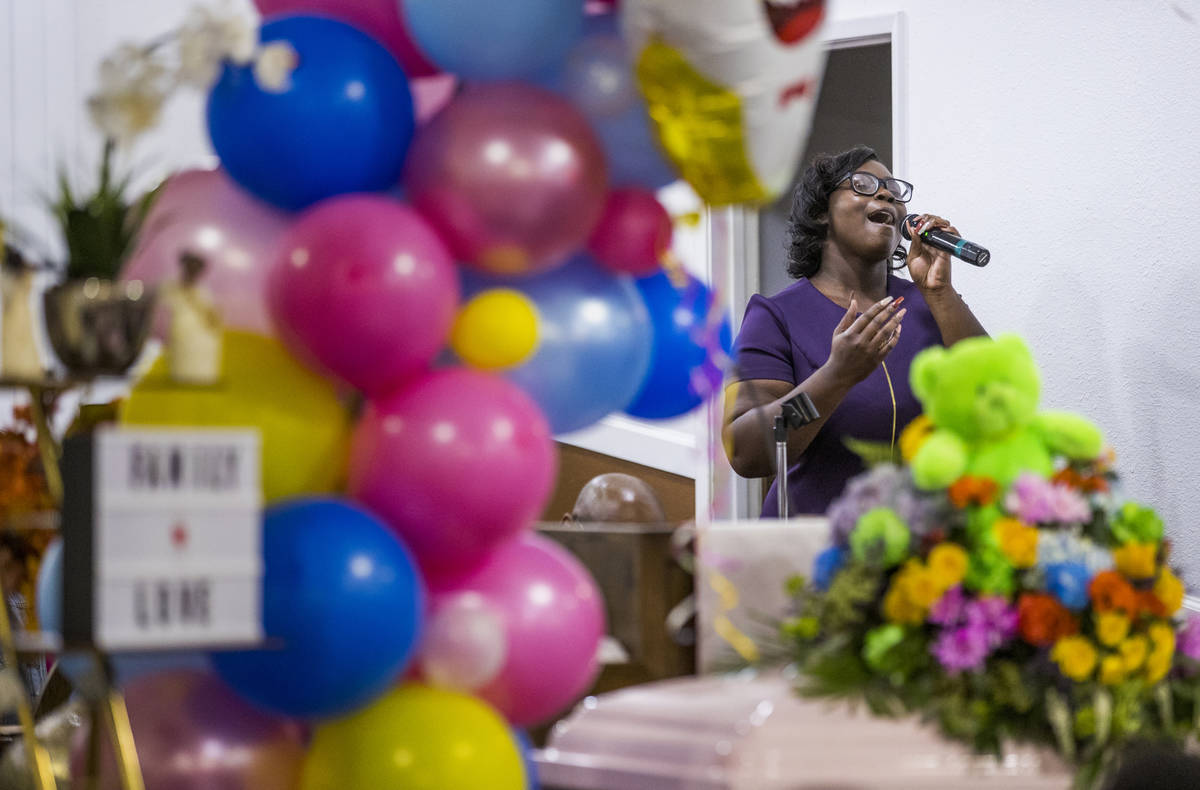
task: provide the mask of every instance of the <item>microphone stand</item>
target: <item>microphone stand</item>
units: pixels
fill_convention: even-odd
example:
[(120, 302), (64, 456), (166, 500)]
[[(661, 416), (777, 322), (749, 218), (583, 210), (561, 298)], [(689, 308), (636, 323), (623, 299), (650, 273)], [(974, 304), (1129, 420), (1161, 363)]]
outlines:
[(783, 520), (789, 518), (789, 494), (787, 486), (788, 467), (787, 462), (787, 440), (789, 430), (798, 429), (819, 419), (820, 415), (808, 395), (802, 392), (782, 404), (781, 414), (775, 417), (773, 431), (776, 450), (776, 463), (777, 467), (776, 482), (779, 519)]

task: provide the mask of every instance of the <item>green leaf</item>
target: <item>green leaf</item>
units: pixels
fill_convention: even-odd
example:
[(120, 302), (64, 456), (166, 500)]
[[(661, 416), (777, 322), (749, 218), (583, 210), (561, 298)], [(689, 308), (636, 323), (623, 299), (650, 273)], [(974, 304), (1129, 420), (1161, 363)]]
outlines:
[(1159, 683), (1155, 688), (1153, 693), (1157, 703), (1160, 719), (1165, 730), (1169, 733), (1173, 732), (1175, 723), (1174, 717), (1173, 700), (1169, 686), (1165, 683)]
[(1045, 698), (1047, 719), (1053, 730), (1058, 743), (1061, 754), (1069, 761), (1073, 761), (1075, 757), (1075, 743), (1072, 722), (1073, 718), (1066, 702), (1058, 691), (1054, 689), (1048, 689), (1045, 694)]
[(1093, 697), (1093, 703), (1095, 723), (1095, 741), (1102, 746), (1107, 743), (1112, 731), (1113, 709), (1113, 701), (1112, 696), (1105, 688), (1099, 687), (1095, 690)]
[(900, 464), (899, 446), (894, 447), (889, 443), (873, 442), (845, 436), (843, 443), (849, 450), (857, 455), (868, 468), (888, 464)]

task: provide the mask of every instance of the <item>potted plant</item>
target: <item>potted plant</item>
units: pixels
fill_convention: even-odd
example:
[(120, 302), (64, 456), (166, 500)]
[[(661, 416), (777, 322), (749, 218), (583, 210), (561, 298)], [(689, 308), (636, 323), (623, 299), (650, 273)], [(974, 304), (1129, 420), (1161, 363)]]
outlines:
[(157, 189), (137, 198), (129, 198), (129, 176), (114, 180), (112, 167), (115, 144), (111, 138), (105, 142), (97, 188), (84, 196), (73, 190), (65, 174), (59, 175), (58, 194), (51, 207), (67, 250), (64, 281), (46, 290), (43, 298), (47, 332), (56, 354), (68, 372), (75, 376), (118, 375), (124, 373), (139, 356), (152, 324), (154, 294), (138, 281), (118, 282), (120, 271), (133, 248), (140, 229), (157, 193)]

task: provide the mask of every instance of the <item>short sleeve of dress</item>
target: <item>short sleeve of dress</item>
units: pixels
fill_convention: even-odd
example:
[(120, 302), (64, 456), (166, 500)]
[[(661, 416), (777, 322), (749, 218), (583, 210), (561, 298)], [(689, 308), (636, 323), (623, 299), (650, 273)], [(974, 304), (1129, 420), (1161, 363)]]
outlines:
[(793, 362), (792, 345), (786, 322), (779, 307), (757, 293), (749, 301), (734, 349), (736, 365), (734, 376), (735, 380), (766, 379), (797, 383), (808, 375), (807, 365), (803, 365), (804, 370), (797, 370)]

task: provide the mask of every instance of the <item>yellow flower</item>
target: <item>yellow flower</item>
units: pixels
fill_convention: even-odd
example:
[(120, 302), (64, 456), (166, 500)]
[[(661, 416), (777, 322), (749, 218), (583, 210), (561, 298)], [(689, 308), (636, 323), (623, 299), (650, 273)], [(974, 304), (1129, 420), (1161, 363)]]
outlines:
[(1164, 656), (1169, 659), (1173, 655), (1175, 648), (1175, 632), (1169, 624), (1162, 622), (1156, 622), (1148, 627), (1148, 633), (1152, 646), (1150, 653), (1151, 657)]
[(1098, 657), (1096, 649), (1086, 637), (1078, 636), (1070, 636), (1059, 639), (1055, 644), (1051, 652), (1051, 658), (1057, 663), (1063, 674), (1076, 681), (1083, 681), (1090, 678), (1096, 666)]
[(1096, 634), (1099, 641), (1106, 646), (1112, 647), (1123, 641), (1127, 636), (1130, 624), (1129, 618), (1118, 610), (1108, 612), (1098, 613), (1094, 616)]
[(1182, 605), (1184, 596), (1184, 586), (1180, 579), (1167, 567), (1163, 567), (1154, 587), (1155, 594), (1165, 606), (1167, 615), (1171, 615), (1178, 611)]
[(897, 587), (893, 586), (885, 596), (882, 606), (882, 611), (885, 618), (891, 623), (917, 625), (924, 621), (925, 610), (912, 604), (900, 591)]
[(1126, 677), (1126, 671), (1124, 663), (1121, 657), (1116, 655), (1108, 655), (1102, 659), (1100, 667), (1100, 682), (1106, 685), (1115, 685), (1121, 682)]
[(1037, 559), (1038, 530), (1016, 519), (1008, 518), (1003, 518), (996, 521), (994, 528), (1001, 550), (1010, 561), (1018, 568), (1025, 568), (1033, 566)]
[(943, 592), (961, 582), (965, 576), (969, 562), (967, 552), (960, 546), (953, 543), (940, 543), (931, 550), (928, 559), (928, 567), (930, 573)]
[(1160, 655), (1152, 653), (1146, 662), (1146, 679), (1148, 683), (1154, 684), (1163, 679), (1170, 669), (1172, 661), (1172, 657), (1170, 654)]
[(1130, 542), (1113, 551), (1113, 555), (1117, 568), (1122, 574), (1131, 579), (1143, 579), (1152, 577), (1156, 569), (1157, 543), (1146, 543)]
[(911, 462), (920, 448), (935, 429), (933, 422), (926, 415), (922, 414), (913, 419), (904, 429), (899, 438), (899, 445), (902, 457), (905, 462)]
[(1149, 644), (1147, 638), (1141, 634), (1126, 638), (1118, 647), (1125, 672), (1130, 673), (1141, 667), (1149, 651)]
[(927, 610), (931, 606), (940, 598), (945, 589), (939, 585), (934, 573), (924, 566), (918, 564), (906, 566), (898, 575), (896, 586), (902, 595), (913, 605), (923, 610)]

